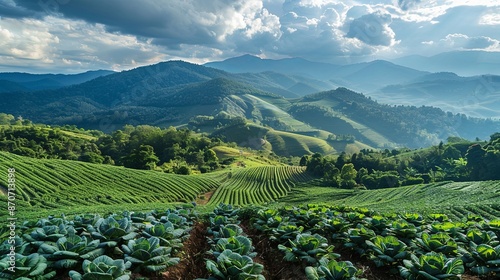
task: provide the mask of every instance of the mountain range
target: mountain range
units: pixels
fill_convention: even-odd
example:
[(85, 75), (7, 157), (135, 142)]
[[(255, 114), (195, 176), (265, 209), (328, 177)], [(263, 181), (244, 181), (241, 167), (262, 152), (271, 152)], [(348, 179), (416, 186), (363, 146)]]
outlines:
[[(500, 107), (498, 101), (500, 94), (500, 66), (500, 53), (471, 51), (443, 53), (432, 57), (414, 56), (396, 59), (392, 62), (381, 60), (377, 60), (370, 62), (341, 65), (313, 62), (301, 59), (291, 58), (276, 60), (259, 58), (247, 55), (218, 62), (212, 62), (205, 65), (233, 73), (239, 73), (253, 74), (262, 71), (282, 73), (298, 76), (307, 77), (307, 89), (295, 92), (302, 95), (338, 87), (345, 87), (365, 94), (383, 103), (423, 106), (436, 106), (450, 112), (485, 118), (500, 118)], [(460, 76), (455, 73), (468, 74), (472, 76)]]
[(94, 79), (98, 77), (108, 75), (114, 73), (113, 71), (103, 70), (98, 70), (94, 71), (89, 71), (77, 74), (36, 74), (13, 72), (0, 73), (0, 92), (17, 91), (28, 91), (60, 88), (71, 85), (78, 84)]
[[(250, 56), (244, 56), (221, 62), (199, 65), (178, 61), (170, 61), (114, 73), (103, 73), (93, 79), (53, 89), (29, 90), (14, 86), (29, 82), (29, 78), (14, 80), (3, 80), (11, 83), (10, 90), (0, 90), (0, 111), (47, 124), (73, 124), (86, 128), (97, 129), (109, 132), (122, 127), (126, 124), (185, 127), (249, 147), (272, 150), (280, 155), (295, 156), (317, 152), (324, 153), (356, 152), (362, 149), (407, 147), (416, 148), (436, 144), (450, 136), (458, 136), (471, 139), (478, 137), (484, 139), (500, 129), (500, 122), (490, 119), (474, 118), (428, 106), (396, 106), (379, 103), (371, 97), (351, 90), (356, 87), (379, 87), (379, 94), (398, 96), (405, 93), (410, 100), (413, 88), (437, 91), (441, 90), (449, 99), (435, 95), (445, 101), (454, 101), (449, 95), (456, 94), (453, 89), (446, 87), (446, 83), (456, 85), (456, 91), (462, 86), (473, 87), (478, 78), (490, 90), (497, 90), (498, 77), (493, 75), (464, 78), (451, 73), (430, 73), (401, 66), (385, 61), (377, 61), (347, 65), (332, 65), (298, 59), (266, 60)], [(481, 103), (485, 109), (489, 105)], [(0, 77), (9, 76), (0, 73)]]

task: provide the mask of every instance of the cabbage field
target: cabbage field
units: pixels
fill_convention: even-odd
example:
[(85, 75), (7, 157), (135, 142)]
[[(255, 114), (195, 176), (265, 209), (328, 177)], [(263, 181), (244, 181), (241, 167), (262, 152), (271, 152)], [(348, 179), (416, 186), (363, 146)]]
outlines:
[[(426, 215), (415, 213), (384, 214), (364, 208), (310, 204), (277, 208), (252, 207), (240, 208), (221, 203), (208, 213), (199, 214), (193, 206), (146, 212), (128, 212), (104, 215), (93, 214), (79, 215), (70, 218), (63, 216), (23, 222), (17, 237), (7, 238), (0, 246), (0, 255), (5, 256), (0, 262), (0, 279), (75, 279), (326, 279), (496, 279), (500, 277), (500, 219), (488, 219), (472, 214), (460, 220), (452, 220), (446, 215), (437, 213)], [(16, 272), (9, 270), (11, 260), (15, 262)], [(12, 243), (15, 247), (15, 255), (10, 254)]]

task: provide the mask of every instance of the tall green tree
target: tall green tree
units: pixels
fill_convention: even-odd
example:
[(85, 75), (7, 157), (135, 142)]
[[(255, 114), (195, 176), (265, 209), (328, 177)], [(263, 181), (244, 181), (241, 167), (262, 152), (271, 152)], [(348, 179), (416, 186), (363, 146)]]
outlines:
[(346, 163), (348, 164), (344, 164), (341, 170), (340, 175), (340, 185), (345, 188), (352, 188), (357, 185), (355, 180), (357, 175), (357, 172), (352, 163)]
[(134, 149), (131, 153), (123, 159), (124, 166), (132, 168), (141, 169), (151, 170), (156, 168), (156, 165), (159, 161), (158, 157), (155, 155), (153, 147), (149, 145), (140, 145), (139, 149)]

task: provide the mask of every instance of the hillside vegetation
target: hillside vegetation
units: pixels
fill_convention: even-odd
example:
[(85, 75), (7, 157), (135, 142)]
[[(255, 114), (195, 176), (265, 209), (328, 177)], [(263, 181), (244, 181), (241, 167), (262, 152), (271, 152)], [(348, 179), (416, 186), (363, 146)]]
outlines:
[(292, 189), (296, 183), (303, 182), (311, 180), (311, 176), (308, 175), (303, 167), (277, 166), (265, 166), (237, 170), (227, 174), (227, 178), (219, 188), (213, 194), (209, 202), (212, 205), (217, 205), (221, 203), (237, 205), (254, 205), (267, 203), (286, 196)]
[[(16, 181), (16, 204), (19, 217), (39, 217), (49, 214), (72, 214), (84, 212), (96, 212), (115, 211), (119, 209), (150, 209), (154, 207), (160, 207), (173, 202), (193, 202), (199, 194), (215, 189), (219, 186), (219, 181), (201, 176), (185, 176), (149, 171), (144, 171), (106, 165), (100, 165), (66, 160), (48, 159), (34, 159), (3, 152), (0, 152), (0, 182), (2, 193), (0, 197), (2, 204), (7, 202), (6, 192), (7, 180), (7, 170), (15, 167)], [(3, 211), (0, 218), (5, 218), (7, 212)]]
[(500, 218), (500, 181), (472, 182), (447, 182), (424, 184), (372, 190), (347, 190), (315, 186), (308, 184), (298, 184), (286, 197), (280, 198), (276, 204), (280, 206), (314, 203), (333, 205), (343, 205), (353, 207), (362, 207), (387, 213), (419, 212), (423, 214), (444, 213), (457, 220), (461, 220), (471, 214), (478, 214), (489, 219)]
[[(450, 136), (459, 136), (467, 139), (484, 138), (496, 131), (500, 131), (500, 121), (467, 117), (462, 114), (452, 114), (433, 107), (397, 106), (383, 105), (359, 93), (327, 83), (313, 85), (314, 81), (309, 78), (300, 79), (292, 74), (279, 74), (271, 73), (233, 74), (207, 67), (179, 61), (170, 61), (103, 76), (80, 84), (57, 89), (34, 92), (4, 92), (0, 94), (4, 101), (0, 106), (0, 111), (51, 125), (62, 125), (71, 124), (88, 129), (95, 129), (110, 133), (131, 123), (164, 127), (187, 127), (195, 131), (212, 133), (221, 128), (238, 123), (250, 123), (271, 128), (278, 131), (301, 135), (310, 135), (316, 132), (318, 139), (332, 142), (331, 147), (340, 153), (338, 142), (350, 143), (354, 140), (363, 145), (375, 148), (392, 148), (401, 147), (418, 148), (437, 144)], [(372, 63), (351, 65), (347, 67), (340, 67), (343, 75), (355, 81), (359, 77), (368, 77), (365, 72), (372, 72), (378, 69), (390, 69), (408, 80), (427, 77), (428, 73), (405, 69), (386, 62), (377, 61)], [(282, 94), (293, 97), (289, 94), (300, 91), (310, 93), (317, 88), (319, 92), (292, 99), (285, 99)], [(276, 148), (275, 154), (286, 156), (285, 150), (291, 150), (295, 147)]]

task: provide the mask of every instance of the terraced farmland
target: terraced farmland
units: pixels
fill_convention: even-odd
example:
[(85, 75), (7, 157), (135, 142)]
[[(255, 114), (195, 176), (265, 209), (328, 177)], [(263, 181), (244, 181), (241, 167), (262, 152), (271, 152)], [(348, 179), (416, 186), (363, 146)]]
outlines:
[(276, 200), (287, 195), (290, 190), (294, 187), (296, 182), (302, 182), (310, 180), (310, 176), (305, 173), (305, 168), (294, 166), (264, 166), (262, 167), (256, 167), (238, 170), (228, 175), (228, 179), (215, 191), (210, 201), (210, 205), (217, 205), (220, 203), (239, 205), (260, 204)]
[(398, 213), (407, 211), (411, 212), (432, 213), (444, 213), (456, 219), (461, 219), (470, 214), (479, 214), (489, 219), (500, 218), (500, 181), (485, 181), (483, 182), (443, 182), (424, 185), (418, 185), (365, 191), (343, 190), (326, 187), (299, 185), (286, 197), (280, 199), (278, 203), (285, 205), (307, 203), (325, 203), (331, 205), (342, 205), (364, 207), (385, 212), (394, 212)]
[[(168, 174), (157, 172), (136, 170), (106, 165), (97, 165), (74, 161), (33, 159), (2, 152), (0, 152), (0, 189), (4, 192), (7, 185), (7, 169), (14, 167), (16, 171), (16, 198), (17, 210), (23, 213), (30, 212), (35, 213), (41, 210), (57, 210), (57, 214), (80, 210), (93, 212), (94, 208), (105, 209), (108, 205), (112, 210), (128, 204), (127, 209), (135, 205), (142, 205), (150, 208), (154, 203), (161, 204), (176, 202), (189, 202), (194, 200), (198, 194), (214, 189), (219, 185), (218, 180), (201, 176), (187, 176)], [(6, 196), (0, 195), (1, 201), (6, 202)], [(6, 215), (6, 211), (2, 211), (0, 215)]]

